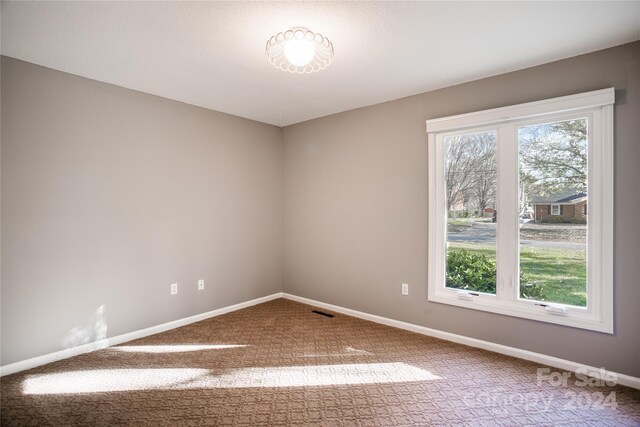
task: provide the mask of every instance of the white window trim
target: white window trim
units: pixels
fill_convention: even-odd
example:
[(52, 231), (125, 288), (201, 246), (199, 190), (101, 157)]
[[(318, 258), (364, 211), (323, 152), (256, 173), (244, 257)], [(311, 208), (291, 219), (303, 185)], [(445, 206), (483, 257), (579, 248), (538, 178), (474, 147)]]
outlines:
[[(550, 215), (557, 216), (561, 215), (560, 214), (560, 205), (558, 204), (551, 204), (551, 211)], [(555, 209), (555, 214), (554, 211), (554, 207)]]
[[(429, 266), (428, 297), (430, 301), (613, 334), (613, 144), (614, 138), (613, 121), (614, 87), (596, 91), (437, 119), (427, 121), (429, 168)], [(518, 187), (512, 178), (517, 175), (518, 162), (517, 133), (518, 126), (573, 117), (588, 117), (590, 121), (588, 156), (589, 205), (587, 295), (588, 307), (584, 308), (555, 304), (540, 305), (535, 302), (518, 298), (515, 281), (519, 274), (517, 268), (519, 226), (517, 209)], [(448, 135), (476, 131), (481, 128), (498, 130), (498, 202), (496, 208), (501, 213), (499, 221), (497, 262), (499, 267), (496, 295), (467, 292), (445, 287), (446, 223), (444, 168), (444, 138)]]

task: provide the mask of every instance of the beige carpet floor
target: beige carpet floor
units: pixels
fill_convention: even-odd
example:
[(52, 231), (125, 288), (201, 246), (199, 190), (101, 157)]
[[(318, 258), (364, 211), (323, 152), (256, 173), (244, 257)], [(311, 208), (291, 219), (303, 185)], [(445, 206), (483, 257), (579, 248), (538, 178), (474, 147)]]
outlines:
[(139, 426), (226, 425), (250, 426), (269, 425), (388, 426), (463, 425), (475, 426), (494, 425), (587, 426), (640, 425), (640, 391), (620, 386), (580, 386), (581, 380), (573, 374), (565, 386), (537, 380), (537, 368), (546, 368), (526, 361), (452, 343), (338, 314), (331, 318), (313, 313), (313, 307), (283, 299), (273, 301), (131, 342), (4, 377), (0, 380), (2, 425), (14, 426), (127, 425)]

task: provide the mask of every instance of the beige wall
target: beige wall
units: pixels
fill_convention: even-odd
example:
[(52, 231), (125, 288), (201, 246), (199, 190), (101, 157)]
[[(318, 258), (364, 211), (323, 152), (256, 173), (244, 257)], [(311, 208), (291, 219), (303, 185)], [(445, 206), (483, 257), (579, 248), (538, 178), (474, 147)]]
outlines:
[[(66, 348), (102, 337), (121, 334), (282, 291), (282, 131), (278, 128), (51, 70), (2, 56), (1, 154), (2, 228), (2, 286), (1, 291), (2, 365)], [(179, 282), (179, 294), (171, 297), (169, 290), (172, 282)], [(206, 290), (197, 292), (196, 280), (206, 279)]]
[[(640, 42), (556, 62), (318, 119), (285, 128), (284, 290), (294, 294), (428, 327), (554, 356), (640, 377), (640, 281), (640, 228), (638, 222), (640, 211), (640, 194), (637, 189), (640, 182)], [(427, 244), (428, 192), (426, 119), (434, 118), (610, 87), (616, 87), (615, 126), (615, 336), (427, 302)], [(410, 283), (410, 296), (401, 296), (400, 284)]]

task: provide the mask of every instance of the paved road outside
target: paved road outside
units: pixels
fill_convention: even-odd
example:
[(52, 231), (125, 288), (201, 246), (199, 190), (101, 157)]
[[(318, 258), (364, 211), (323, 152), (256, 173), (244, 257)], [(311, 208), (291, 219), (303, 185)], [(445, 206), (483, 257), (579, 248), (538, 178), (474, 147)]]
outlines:
[[(448, 240), (454, 242), (478, 243), (483, 244), (495, 244), (496, 240), (496, 223), (473, 222), (470, 227), (455, 227), (458, 231), (449, 231), (448, 236)], [(558, 240), (536, 240), (522, 239), (520, 241), (521, 245), (544, 248), (580, 250), (586, 250), (586, 243), (570, 242)], [(557, 226), (553, 225), (546, 227), (564, 227), (561, 225)]]

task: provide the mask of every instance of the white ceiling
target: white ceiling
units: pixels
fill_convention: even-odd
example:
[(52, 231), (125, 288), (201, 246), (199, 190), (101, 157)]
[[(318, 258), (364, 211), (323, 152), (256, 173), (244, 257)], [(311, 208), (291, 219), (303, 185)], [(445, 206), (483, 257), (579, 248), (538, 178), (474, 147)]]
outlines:
[[(640, 39), (640, 2), (282, 2), (3, 2), (1, 12), (2, 54), (93, 79), (276, 125), (281, 126), (560, 59)], [(265, 59), (264, 48), (268, 37), (293, 26), (305, 26), (330, 38), (337, 53), (333, 62), (324, 72), (308, 75), (294, 75), (274, 69)]]

